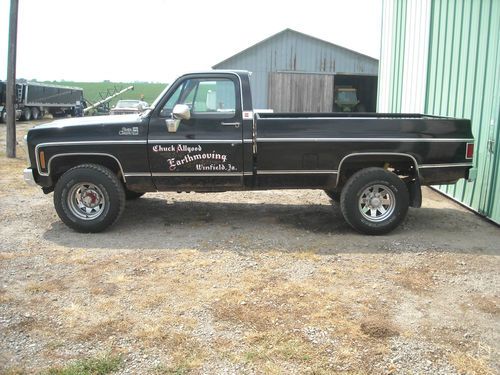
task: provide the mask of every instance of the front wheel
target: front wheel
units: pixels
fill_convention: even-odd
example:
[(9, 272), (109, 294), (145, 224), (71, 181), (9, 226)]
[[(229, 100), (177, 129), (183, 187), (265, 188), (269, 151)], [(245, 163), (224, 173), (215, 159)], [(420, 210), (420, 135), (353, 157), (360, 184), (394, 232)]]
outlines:
[(98, 232), (102, 231), (117, 221), (123, 212), (125, 205), (125, 193), (121, 182), (111, 170), (102, 166), (94, 164), (86, 164), (74, 167), (62, 175), (56, 184), (54, 191), (54, 203), (56, 211), (61, 220), (69, 227), (79, 232)]
[(388, 233), (397, 227), (403, 220), (407, 213), (409, 205), (409, 194), (406, 186), (402, 180), (395, 174), (380, 168), (367, 168), (358, 172), (351, 176), (342, 190), (340, 202), (342, 212), (346, 221), (355, 229), (363, 233), (374, 235), (378, 235)]

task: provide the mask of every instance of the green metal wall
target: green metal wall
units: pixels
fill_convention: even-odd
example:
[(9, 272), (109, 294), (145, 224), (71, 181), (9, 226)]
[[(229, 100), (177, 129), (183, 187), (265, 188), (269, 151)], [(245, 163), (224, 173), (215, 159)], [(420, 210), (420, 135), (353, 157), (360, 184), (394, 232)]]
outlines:
[[(385, 91), (378, 94), (387, 97), (388, 111), (399, 112), (405, 109), (400, 106), (409, 92), (403, 90), (407, 65), (402, 63), (403, 56), (408, 55), (414, 46), (409, 41), (408, 32), (421, 33), (424, 28), (428, 32), (427, 49), (427, 65), (423, 71), (417, 72), (425, 82), (425, 93), (423, 99), (424, 113), (431, 114), (467, 118), (472, 120), (474, 137), (476, 141), (474, 163), (478, 170), (477, 179), (473, 182), (460, 181), (454, 185), (444, 185), (437, 187), (443, 192), (495, 221), (500, 223), (500, 178), (499, 174), (500, 152), (500, 128), (499, 124), (500, 110), (500, 0), (430, 0), (417, 3), (413, 0), (384, 0), (383, 23), (392, 22), (392, 30), (386, 27), (382, 33), (391, 32), (390, 36), (382, 35), (382, 45), (381, 71), (385, 70), (383, 65), (390, 63), (391, 67), (384, 78), (381, 73), (380, 80), (389, 78), (391, 82)], [(408, 20), (415, 16), (415, 5), (428, 7), (428, 17), (423, 24), (411, 25), (414, 30), (409, 30)], [(388, 41), (392, 42), (391, 48), (387, 48)]]

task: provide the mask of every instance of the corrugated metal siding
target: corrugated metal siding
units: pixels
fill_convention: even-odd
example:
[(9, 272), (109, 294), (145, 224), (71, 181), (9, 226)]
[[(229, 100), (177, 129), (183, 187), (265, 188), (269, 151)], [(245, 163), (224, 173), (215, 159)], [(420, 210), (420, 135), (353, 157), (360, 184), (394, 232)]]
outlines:
[(312, 37), (290, 30), (286, 30), (214, 66), (217, 69), (243, 69), (251, 71), (252, 99), (255, 108), (266, 108), (268, 101), (267, 93), (268, 85), (268, 72), (285, 72), (289, 71), (315, 73), (360, 73), (370, 75), (378, 75), (378, 61), (369, 57)]
[(393, 1), (384, 1), (382, 9), (382, 24), (381, 47), (379, 71), (378, 98), (378, 112), (390, 112), (392, 109), (390, 103), (392, 93), (393, 85), (391, 73), (394, 62), (393, 56), (396, 51), (392, 47), (392, 43), (395, 33), (393, 29), (393, 23), (395, 8)]
[[(429, 25), (430, 21), (430, 0), (413, 0), (408, 2), (406, 9), (406, 19), (405, 44), (403, 62), (401, 112), (416, 113), (420, 113), (424, 112), (426, 88), (426, 82), (427, 70), (429, 29), (421, 25)], [(420, 28), (419, 32), (414, 32)]]
[[(495, 155), (494, 160), (494, 164), (492, 167), (492, 174), (493, 176), (491, 184), (491, 196), (490, 194), (491, 206), (489, 216), (498, 223), (500, 223), (500, 144), (500, 70), (500, 48), (497, 40), (496, 67), (496, 74), (494, 81), (496, 84), (494, 98), (492, 118), (492, 122), (496, 127), (496, 133), (491, 136), (495, 142), (493, 146), (493, 150)], [(500, 25), (497, 24), (497, 29), (492, 29), (497, 35), (500, 35)], [(500, 12), (497, 8), (496, 12)]]
[(430, 19), (430, 0), (410, 0), (406, 1), (383, 1), (382, 41), (381, 46), (381, 61), (379, 75), (379, 89), (378, 112), (387, 112), (421, 113), (424, 111), (426, 90), (428, 38)]
[[(500, 180), (499, 176), (500, 153), (499, 138), (500, 84), (500, 0), (473, 1), (469, 0), (431, 0), (419, 2), (412, 0), (403, 1), (385, 0), (383, 6), (383, 28), (379, 102), (382, 110), (397, 112), (410, 108), (419, 109), (421, 95), (417, 94), (417, 101), (411, 98), (418, 90), (409, 89), (410, 84), (418, 88), (418, 82), (407, 83), (418, 77), (425, 83), (425, 101), (424, 112), (430, 114), (468, 118), (472, 119), (473, 131), (476, 142), (474, 163), (478, 170), (478, 176), (475, 182), (460, 181), (454, 185), (443, 185), (438, 188), (457, 200), (500, 223)], [(421, 53), (423, 45), (427, 45), (428, 54), (425, 69), (418, 67), (423, 58)], [(425, 18), (428, 13), (429, 22), (411, 22), (420, 16)], [(426, 69), (425, 81), (422, 74)], [(417, 40), (417, 34), (424, 37)]]
[(475, 165), (478, 169), (478, 179), (472, 183), (461, 181), (454, 185), (440, 186), (439, 188), (447, 194), (499, 222), (500, 216), (493, 216), (494, 209), (493, 194), (499, 187), (494, 185), (498, 169), (498, 153), (494, 154), (488, 145), (498, 131), (498, 93), (499, 87), (498, 66), (500, 62), (498, 58), (500, 28), (500, 2), (491, 0), (483, 1), (434, 1), (432, 9), (433, 19), (431, 26), (431, 40), (429, 60), (429, 76), (426, 109), (427, 113), (468, 118), (472, 120), (474, 136), (476, 140), (476, 154), (474, 160)]

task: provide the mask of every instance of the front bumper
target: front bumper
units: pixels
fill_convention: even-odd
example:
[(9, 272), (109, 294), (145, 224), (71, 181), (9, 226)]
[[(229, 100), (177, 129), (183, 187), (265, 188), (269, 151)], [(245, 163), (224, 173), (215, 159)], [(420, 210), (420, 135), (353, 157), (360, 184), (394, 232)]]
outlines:
[(37, 184), (34, 178), (33, 170), (30, 168), (26, 168), (23, 172), (24, 181), (30, 186), (37, 186)]

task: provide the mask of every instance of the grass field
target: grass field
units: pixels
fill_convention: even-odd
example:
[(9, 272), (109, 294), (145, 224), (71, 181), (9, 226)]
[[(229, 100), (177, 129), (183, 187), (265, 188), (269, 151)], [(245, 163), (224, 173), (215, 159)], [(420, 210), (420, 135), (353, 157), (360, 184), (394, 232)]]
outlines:
[[(134, 86), (134, 90), (129, 91), (115, 98), (111, 101), (111, 105), (115, 105), (118, 100), (123, 99), (140, 99), (142, 94), (144, 96), (144, 100), (150, 104), (151, 104), (167, 85), (166, 83), (134, 83), (112, 82), (78, 82), (68, 81), (58, 82), (52, 81), (54, 82), (45, 82), (52, 84), (66, 86), (70, 86), (83, 88), (84, 92), (84, 98), (92, 103), (96, 102), (107, 96), (107, 92), (109, 89), (111, 94), (115, 87), (120, 90), (132, 85)], [(103, 97), (99, 96), (102, 92)]]

